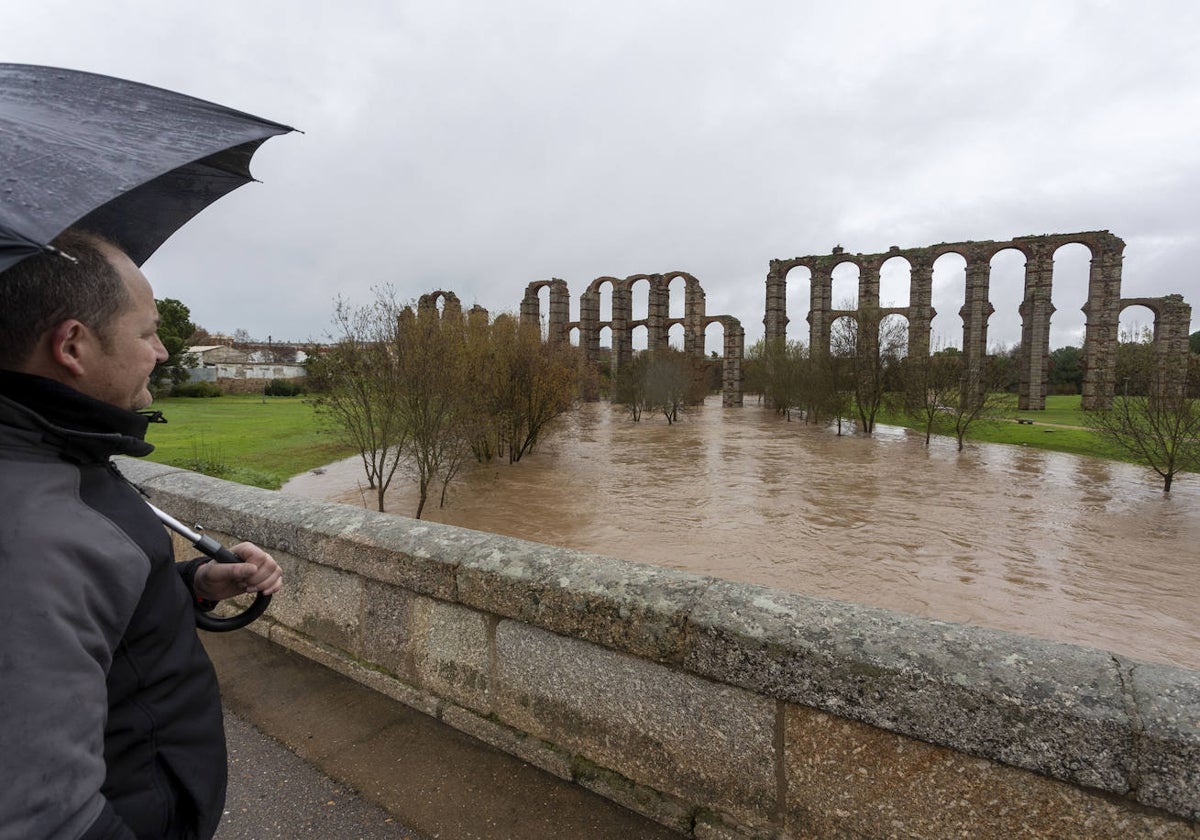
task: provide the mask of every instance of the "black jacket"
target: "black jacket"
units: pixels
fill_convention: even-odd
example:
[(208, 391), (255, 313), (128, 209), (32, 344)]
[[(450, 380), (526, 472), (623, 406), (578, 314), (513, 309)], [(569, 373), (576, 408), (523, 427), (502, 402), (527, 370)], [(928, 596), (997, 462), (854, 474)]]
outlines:
[(197, 562), (176, 565), (168, 535), (134, 488), (123, 479), (109, 460), (114, 454), (145, 455), (153, 448), (143, 440), (147, 420), (45, 379), (0, 370), (0, 840), (39, 840), (43, 838), (209, 838), (215, 831), (224, 804), (226, 758), (220, 702), (214, 670), (196, 635), (190, 582)]

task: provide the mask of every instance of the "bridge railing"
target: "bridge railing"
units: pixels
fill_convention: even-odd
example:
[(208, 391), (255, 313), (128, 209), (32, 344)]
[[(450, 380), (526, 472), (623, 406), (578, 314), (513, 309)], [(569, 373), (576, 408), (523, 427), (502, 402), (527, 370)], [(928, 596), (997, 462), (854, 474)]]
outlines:
[(203, 523), (211, 534), (255, 541), (273, 552), (285, 568), (286, 587), (254, 629), (273, 640), (508, 752), (697, 838), (959, 836), (1195, 837), (1200, 816), (1200, 672), (1141, 662), (1111, 653), (710, 578), (246, 487), (160, 465), (125, 461), (121, 469), (178, 519)]

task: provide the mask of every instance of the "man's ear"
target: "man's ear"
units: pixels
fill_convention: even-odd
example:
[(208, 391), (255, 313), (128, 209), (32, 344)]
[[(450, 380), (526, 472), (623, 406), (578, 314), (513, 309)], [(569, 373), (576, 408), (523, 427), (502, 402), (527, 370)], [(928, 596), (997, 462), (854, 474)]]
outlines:
[(89, 345), (95, 341), (95, 337), (88, 327), (78, 320), (70, 319), (60, 323), (51, 330), (49, 336), (51, 357), (55, 365), (60, 367), (74, 378), (85, 374), (85, 361)]

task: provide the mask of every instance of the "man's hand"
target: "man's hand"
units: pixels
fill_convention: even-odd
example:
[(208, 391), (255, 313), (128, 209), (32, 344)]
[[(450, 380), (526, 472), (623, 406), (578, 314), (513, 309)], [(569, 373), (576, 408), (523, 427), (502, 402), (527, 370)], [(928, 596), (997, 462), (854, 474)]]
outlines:
[(252, 543), (244, 542), (231, 547), (230, 551), (244, 561), (239, 563), (218, 563), (212, 560), (197, 568), (193, 583), (195, 594), (204, 600), (217, 601), (247, 593), (275, 594), (282, 588), (282, 570), (271, 556)]

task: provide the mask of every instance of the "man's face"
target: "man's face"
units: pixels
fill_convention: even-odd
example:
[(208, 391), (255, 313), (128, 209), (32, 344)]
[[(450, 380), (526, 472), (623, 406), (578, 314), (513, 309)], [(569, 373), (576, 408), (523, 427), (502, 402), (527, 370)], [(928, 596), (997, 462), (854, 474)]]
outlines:
[(168, 354), (157, 335), (159, 318), (152, 288), (143, 274), (123, 252), (104, 246), (103, 252), (124, 282), (128, 298), (127, 306), (112, 322), (104, 340), (93, 345), (85, 380), (76, 385), (80, 390), (93, 397), (128, 410), (137, 410), (147, 407), (153, 399), (148, 389), (150, 374), (157, 363), (166, 360)]

